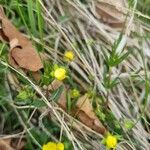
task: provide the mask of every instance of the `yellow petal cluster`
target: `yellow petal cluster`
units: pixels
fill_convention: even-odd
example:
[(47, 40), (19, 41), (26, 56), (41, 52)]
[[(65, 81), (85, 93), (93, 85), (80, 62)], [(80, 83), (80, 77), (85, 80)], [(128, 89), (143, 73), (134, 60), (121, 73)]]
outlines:
[(71, 51), (66, 51), (64, 54), (64, 60), (67, 61), (72, 61), (74, 58), (74, 53)]
[(42, 150), (64, 150), (64, 144), (63, 143), (59, 143), (49, 142), (48, 143), (43, 145)]
[(66, 77), (66, 73), (67, 73), (65, 69), (63, 68), (57, 68), (54, 72), (54, 76), (57, 80), (61, 80), (60, 81), (65, 79)]
[(114, 136), (110, 134), (106, 137), (106, 146), (109, 148), (113, 148), (114, 150), (117, 144), (117, 138)]

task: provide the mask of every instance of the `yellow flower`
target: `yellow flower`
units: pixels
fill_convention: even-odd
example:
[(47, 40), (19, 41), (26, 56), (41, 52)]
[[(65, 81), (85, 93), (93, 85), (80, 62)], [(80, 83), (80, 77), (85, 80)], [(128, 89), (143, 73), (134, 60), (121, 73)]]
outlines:
[(64, 144), (62, 143), (57, 143), (56, 150), (64, 150)]
[(114, 150), (117, 144), (117, 138), (114, 136), (110, 134), (106, 137), (106, 146), (109, 148), (113, 148)]
[(54, 77), (58, 80), (64, 80), (66, 77), (66, 70), (63, 68), (57, 68), (54, 72)]
[(62, 143), (57, 143), (57, 144), (53, 142), (48, 142), (47, 144), (43, 145), (42, 150), (64, 150), (64, 144)]
[(72, 61), (74, 58), (74, 53), (71, 51), (66, 51), (64, 54), (64, 60), (67, 61)]
[(47, 145), (43, 145), (42, 150), (48, 150), (48, 149)]
[(74, 90), (71, 90), (71, 98), (76, 98), (80, 96), (80, 92), (76, 89), (72, 89)]
[(43, 145), (42, 150), (57, 150), (56, 147), (56, 143), (52, 142), (48, 142), (47, 144)]

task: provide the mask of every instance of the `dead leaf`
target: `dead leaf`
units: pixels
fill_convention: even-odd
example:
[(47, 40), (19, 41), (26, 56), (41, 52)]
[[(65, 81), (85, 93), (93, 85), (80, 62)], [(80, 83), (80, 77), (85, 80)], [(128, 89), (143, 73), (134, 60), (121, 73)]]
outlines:
[(63, 82), (58, 80), (54, 80), (48, 87), (48, 90), (53, 90), (58, 89), (62, 84), (63, 86)]
[(11, 146), (11, 140), (9, 139), (7, 140), (0, 140), (0, 150), (16, 150), (12, 147)]
[(125, 1), (123, 0), (103, 0), (99, 2), (96, 5), (96, 14), (97, 14), (96, 16), (100, 19), (101, 19), (106, 23), (112, 26), (113, 27), (122, 27), (124, 24), (126, 15), (125, 17), (126, 12), (125, 12), (123, 8), (127, 7), (126, 6)]
[(18, 138), (12, 138), (8, 139), (0, 140), (0, 150), (23, 150), (25, 146), (26, 142), (23, 140), (19, 141), (21, 140)]
[(87, 94), (85, 94), (85, 95), (79, 98), (76, 105), (77, 105), (77, 106), (80, 110), (85, 112), (87, 114), (92, 118), (94, 119), (95, 117), (95, 115), (93, 111), (93, 108), (90, 102)]
[(95, 114), (91, 103), (90, 104), (90, 99), (89, 99), (87, 94), (84, 95), (78, 99), (76, 106), (77, 106), (77, 112), (76, 110), (77, 116), (81, 122), (82, 122), (92, 129), (102, 134), (104, 134), (106, 131), (105, 127), (104, 127)]
[(36, 51), (33, 47), (31, 41), (28, 40), (23, 34), (18, 31), (12, 23), (8, 20), (3, 11), (1, 5), (0, 7), (0, 19), (1, 23), (0, 34), (2, 38), (8, 42), (9, 42), (10, 47), (9, 56), (9, 60), (11, 65), (16, 68), (16, 67), (20, 67), (25, 69), (31, 71), (35, 72), (43, 68), (43, 65), (39, 56)]
[(40, 72), (38, 71), (36, 72), (32, 72), (32, 75), (35, 81), (39, 82), (41, 78)]
[(11, 140), (11, 145), (14, 149), (15, 147), (15, 150), (24, 150), (25, 149), (26, 141), (24, 139), (20, 138), (14, 138), (12, 139)]
[(5, 12), (4, 14), (3, 8), (4, 7), (0, 6), (0, 18), (4, 18), (5, 16)]
[(32, 47), (29, 45), (26, 46), (21, 49), (16, 47), (11, 50), (11, 52), (10, 52), (12, 57), (15, 61), (21, 68), (25, 68), (26, 69), (34, 72), (37, 71), (42, 68), (42, 66), (41, 61), (39, 57), (35, 52), (33, 48), (34, 47)]
[[(105, 128), (99, 120), (95, 114), (93, 110), (92, 104), (91, 104), (87, 94), (84, 95), (78, 99), (75, 109), (72, 110), (71, 113), (72, 116), (76, 117), (83, 123), (95, 131), (102, 134), (105, 134), (106, 130)], [(67, 89), (66, 89), (64, 84), (63, 83), (63, 82), (56, 80), (54, 80), (51, 85), (48, 86), (48, 89), (51, 90), (53, 89), (54, 90), (58, 88), (62, 85), (64, 85), (64, 90), (60, 97), (58, 101), (59, 106), (63, 108), (65, 110), (67, 110), (66, 105), (66, 95)]]

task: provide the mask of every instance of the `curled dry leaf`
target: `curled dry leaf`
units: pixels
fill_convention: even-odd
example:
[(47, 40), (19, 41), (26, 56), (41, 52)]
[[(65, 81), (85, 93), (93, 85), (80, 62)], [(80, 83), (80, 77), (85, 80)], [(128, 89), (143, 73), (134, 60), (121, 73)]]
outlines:
[(85, 124), (91, 128), (92, 129), (102, 134), (104, 134), (106, 131), (105, 127), (104, 127), (95, 114), (91, 103), (90, 104), (90, 99), (89, 99), (87, 94), (84, 95), (78, 99), (76, 106), (77, 106), (77, 110), (76, 112), (79, 119), (80, 120)]
[(11, 145), (11, 140), (9, 139), (7, 140), (0, 140), (0, 150), (15, 150)]
[(127, 6), (126, 5), (125, 0), (103, 0), (99, 1), (96, 5), (96, 13), (98, 18), (101, 19), (106, 23), (112, 26), (113, 27), (122, 27), (124, 25), (125, 19), (126, 10), (123, 9)]
[[(106, 130), (105, 128), (99, 120), (95, 114), (93, 110), (92, 103), (91, 105), (90, 100), (87, 95), (86, 93), (85, 95), (84, 95), (78, 99), (75, 109), (72, 110), (71, 115), (75, 116), (76, 117), (83, 123), (95, 131), (102, 134), (105, 134)], [(66, 106), (66, 93), (67, 91), (64, 85), (64, 90), (61, 95), (58, 101), (58, 103), (60, 106), (61, 107), (65, 110), (67, 109)], [(63, 85), (63, 82), (55, 80), (56, 81), (53, 81), (51, 85), (48, 86), (49, 91), (50, 90), (54, 89), (54, 90), (58, 88), (62, 85)]]
[(2, 38), (8, 42), (9, 42), (10, 48), (9, 54), (9, 58), (10, 64), (14, 67), (20, 67), (25, 69), (28, 70), (35, 72), (43, 68), (43, 65), (39, 56), (36, 51), (33, 47), (31, 41), (30, 41), (17, 30), (13, 24), (9, 21), (5, 15), (3, 10), (1, 6), (0, 7), (0, 19), (1, 23), (0, 34), (1, 38)]
[(0, 140), (0, 150), (20, 150), (24, 149), (26, 143), (23, 139), (21, 142), (19, 138), (15, 139), (12, 138), (11, 140), (11, 138), (9, 139)]
[(22, 49), (16, 47), (11, 50), (10, 54), (11, 56), (20, 67), (31, 71), (35, 71), (33, 72), (37, 71), (42, 68), (42, 64), (39, 57), (35, 52), (33, 48), (29, 45), (28, 45)]

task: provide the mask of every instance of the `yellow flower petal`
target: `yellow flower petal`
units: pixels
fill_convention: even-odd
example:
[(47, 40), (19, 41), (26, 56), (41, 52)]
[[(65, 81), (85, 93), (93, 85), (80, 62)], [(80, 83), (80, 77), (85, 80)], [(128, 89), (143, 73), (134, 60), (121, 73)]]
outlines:
[(106, 146), (109, 148), (115, 148), (117, 144), (117, 138), (116, 137), (112, 135), (108, 135), (106, 138)]
[(56, 150), (56, 143), (52, 142), (48, 142), (47, 144), (48, 148), (48, 150)]
[(48, 146), (47, 145), (43, 145), (42, 150), (48, 150)]
[(58, 143), (57, 145), (57, 149), (55, 150), (64, 150), (64, 144), (62, 143)]
[(74, 53), (71, 51), (66, 51), (64, 54), (64, 60), (68, 61), (72, 61), (74, 58)]
[(52, 142), (49, 142), (45, 145), (43, 145), (42, 150), (56, 150), (56, 143)]
[(64, 80), (66, 77), (66, 70), (63, 68), (59, 68), (55, 70), (54, 73), (54, 77), (58, 80)]

